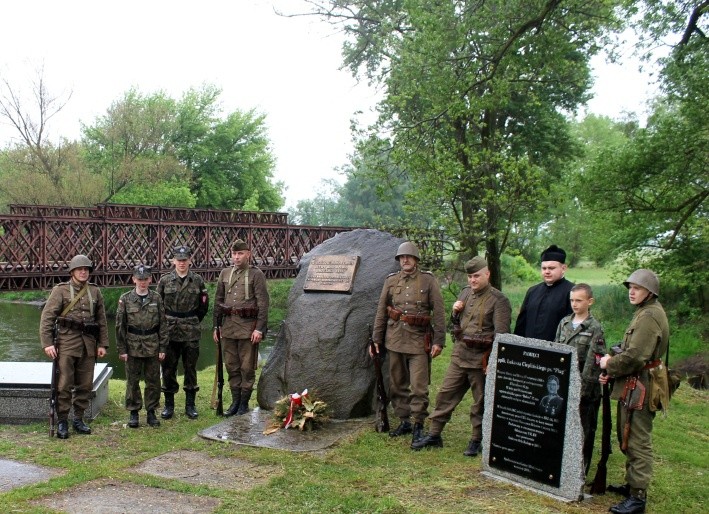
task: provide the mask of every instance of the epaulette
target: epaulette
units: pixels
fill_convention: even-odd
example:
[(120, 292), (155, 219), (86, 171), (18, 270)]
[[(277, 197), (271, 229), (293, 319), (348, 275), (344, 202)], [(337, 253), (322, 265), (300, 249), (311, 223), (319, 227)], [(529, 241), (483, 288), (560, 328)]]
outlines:
[(386, 277), (388, 278), (396, 275), (400, 273), (399, 271), (391, 273)]
[(466, 289), (470, 289), (470, 285), (465, 285), (461, 290), (461, 292)]
[(420, 270), (420, 273), (427, 274), (433, 276), (434, 276), (433, 272), (425, 270)]

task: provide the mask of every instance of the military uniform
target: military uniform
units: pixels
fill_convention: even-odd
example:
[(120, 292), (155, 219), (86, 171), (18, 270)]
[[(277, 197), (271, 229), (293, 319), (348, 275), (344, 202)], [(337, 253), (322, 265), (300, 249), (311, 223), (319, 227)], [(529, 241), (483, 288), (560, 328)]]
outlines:
[[(126, 369), (126, 384), (125, 407), (131, 412), (140, 410), (144, 404), (147, 411), (151, 412), (158, 406), (160, 397), (160, 367), (158, 355), (166, 352), (168, 341), (168, 331), (162, 299), (158, 293), (150, 290), (146, 296), (139, 296), (134, 289), (120, 296), (116, 316), (116, 342), (119, 355), (127, 354)], [(145, 401), (143, 402), (139, 384), (142, 375), (145, 382)]]
[[(196, 393), (199, 389), (196, 368), (199, 355), (199, 343), (201, 335), (200, 324), (208, 309), (208, 294), (205, 283), (202, 277), (190, 271), (184, 277), (180, 277), (175, 269), (162, 276), (158, 283), (156, 290), (162, 299), (166, 315), (169, 338), (165, 359), (162, 363), (162, 390), (165, 396), (166, 410), (163, 411), (162, 418), (171, 418), (174, 405), (174, 394), (178, 392), (177, 371), (179, 359), (182, 358), (184, 373), (183, 387), (186, 397), (186, 409), (189, 417), (198, 417), (194, 405)], [(175, 249), (175, 259), (187, 259), (192, 255), (188, 247), (179, 247)]]
[(240, 409), (245, 412), (254, 387), (258, 356), (258, 344), (253, 344), (251, 340), (254, 329), (265, 335), (267, 331), (269, 300), (265, 276), (261, 270), (253, 266), (243, 269), (232, 267), (223, 269), (218, 279), (214, 309), (214, 327), (220, 329), (224, 361), (228, 375), (229, 386), (236, 404), (244, 404)]
[(572, 346), (576, 348), (578, 359), (579, 371), (581, 375), (581, 393), (579, 410), (584, 438), (583, 452), (585, 464), (585, 471), (588, 472), (592, 457), (599, 410), (601, 401), (601, 388), (598, 377), (601, 372), (599, 358), (607, 352), (603, 330), (601, 325), (591, 314), (574, 328), (573, 323), (574, 313), (563, 319), (558, 325), (555, 342)]
[[(389, 368), (390, 382), (389, 393), (395, 414), (403, 421), (407, 422), (412, 415), (415, 422), (422, 424), (428, 414), (428, 390), (430, 371), (430, 357), (426, 350), (424, 339), (428, 325), (432, 322), (433, 330), (432, 345), (445, 346), (445, 315), (443, 301), (438, 283), (432, 273), (417, 269), (411, 274), (400, 272), (389, 275), (385, 281), (379, 300), (373, 330), (373, 341), (378, 344), (384, 342), (389, 354)], [(420, 326), (407, 322), (408, 317), (423, 316), (429, 317), (433, 313), (430, 322)], [(394, 320), (388, 312), (387, 307), (395, 308), (404, 317)]]
[[(40, 324), (40, 339), (43, 349), (53, 345), (53, 329), (58, 317), (73, 320), (63, 326), (58, 324), (57, 343), (59, 375), (56, 414), (59, 421), (66, 421), (73, 402), (74, 419), (81, 419), (89, 406), (92, 388), (97, 346), (104, 348), (109, 346), (104, 300), (100, 290), (95, 284), (87, 283), (87, 290), (68, 312), (61, 316), (66, 307), (80, 294), (83, 286), (73, 279), (54, 287), (42, 312)], [(98, 339), (77, 327), (93, 323), (98, 324), (99, 334)]]

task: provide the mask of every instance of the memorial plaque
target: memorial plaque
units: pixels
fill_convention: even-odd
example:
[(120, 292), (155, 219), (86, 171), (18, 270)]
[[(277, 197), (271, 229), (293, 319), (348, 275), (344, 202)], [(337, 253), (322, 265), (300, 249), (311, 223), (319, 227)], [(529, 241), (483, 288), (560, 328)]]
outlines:
[(360, 257), (347, 255), (319, 255), (312, 258), (309, 265), (304, 285), (303, 290), (307, 292), (328, 292), (351, 293), (353, 287), (355, 275), (359, 265)]

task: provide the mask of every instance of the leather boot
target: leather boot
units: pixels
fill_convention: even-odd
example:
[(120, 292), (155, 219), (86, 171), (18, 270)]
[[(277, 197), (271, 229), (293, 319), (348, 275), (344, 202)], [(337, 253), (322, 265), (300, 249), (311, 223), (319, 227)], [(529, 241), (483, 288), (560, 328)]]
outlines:
[(614, 493), (619, 494), (627, 498), (630, 496), (630, 487), (628, 483), (620, 485), (616, 484), (609, 484), (607, 487), (607, 491)]
[(91, 434), (91, 428), (85, 424), (82, 418), (74, 418), (73, 423), (73, 428), (77, 433), (87, 435)]
[(637, 514), (644, 513), (646, 505), (646, 500), (631, 495), (621, 502), (610, 508), (609, 511), (615, 514)]
[(442, 438), (440, 434), (430, 434), (430, 433), (416, 441), (411, 443), (411, 449), (417, 451), (422, 449), (426, 447), (434, 447), (439, 448), (443, 447), (443, 443)]
[(412, 444), (419, 441), (419, 440), (423, 439), (423, 423), (417, 422), (415, 422), (413, 426), (412, 435)]
[(241, 389), (232, 389), (232, 402), (228, 409), (224, 413), (224, 417), (229, 417), (234, 415), (238, 412), (241, 400)]
[(153, 409), (151, 409), (147, 411), (147, 424), (152, 427), (158, 427), (160, 426), (160, 422), (157, 418)]
[(237, 415), (243, 415), (249, 411), (248, 405), (250, 398), (252, 394), (252, 390), (243, 390), (241, 393), (241, 399), (237, 413)]
[(463, 453), (464, 456), (471, 457), (477, 456), (481, 449), (481, 441), (471, 440), (468, 445), (467, 449)]
[(164, 408), (161, 413), (161, 418), (166, 419), (171, 419), (174, 414), (174, 393), (164, 392)]
[(185, 413), (189, 419), (195, 419), (199, 416), (195, 406), (196, 390), (186, 390), (185, 392), (186, 398)]
[(389, 437), (398, 437), (412, 432), (412, 427), (411, 423), (407, 420), (402, 420), (399, 426), (394, 430), (389, 432)]
[(128, 423), (128, 427), (133, 428), (138, 428), (139, 426), (139, 421), (138, 410), (131, 410), (130, 413), (130, 417)]
[(63, 439), (67, 439), (69, 437), (68, 422), (67, 420), (60, 420), (58, 423), (57, 430), (56, 434), (57, 438)]

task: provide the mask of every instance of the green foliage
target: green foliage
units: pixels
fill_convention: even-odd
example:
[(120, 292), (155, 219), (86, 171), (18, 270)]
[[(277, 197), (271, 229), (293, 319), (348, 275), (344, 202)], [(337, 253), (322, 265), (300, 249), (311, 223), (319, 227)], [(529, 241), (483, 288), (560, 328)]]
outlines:
[(112, 202), (124, 204), (149, 205), (171, 207), (179, 207), (194, 208), (196, 204), (196, 196), (190, 191), (189, 182), (173, 178), (168, 180), (149, 184), (132, 184), (123, 189), (112, 198)]

